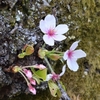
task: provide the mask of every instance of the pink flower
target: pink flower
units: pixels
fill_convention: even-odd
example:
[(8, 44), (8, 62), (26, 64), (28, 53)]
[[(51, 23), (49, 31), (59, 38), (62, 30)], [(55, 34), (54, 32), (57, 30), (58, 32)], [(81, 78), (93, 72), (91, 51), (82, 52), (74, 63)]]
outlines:
[(54, 81), (56, 81), (60, 79), (60, 78), (59, 74), (52, 74), (52, 78), (50, 78)]
[(59, 80), (61, 76), (65, 73), (66, 67), (66, 66), (65, 64), (62, 68), (62, 72), (59, 74), (54, 74), (56, 73), (50, 74), (48, 74), (46, 78), (46, 81), (49, 81), (51, 78), (54, 82), (55, 81)]
[(32, 72), (30, 70), (24, 69), (23, 70), (25, 74), (29, 79), (32, 78)]
[(54, 16), (49, 14), (45, 17), (45, 19), (40, 21), (40, 25), (39, 26), (42, 32), (46, 34), (43, 36), (43, 38), (44, 42), (49, 45), (52, 46), (54, 45), (54, 40), (59, 41), (61, 41), (67, 38), (63, 35), (63, 34), (67, 32), (69, 29), (67, 25), (65, 24), (61, 24), (56, 27), (56, 20)]
[(77, 63), (77, 60), (80, 58), (86, 57), (86, 53), (82, 50), (78, 49), (80, 50), (75, 50), (78, 45), (79, 41), (74, 42), (71, 46), (70, 49), (65, 52), (63, 58), (65, 60), (67, 60), (67, 64), (70, 70), (75, 71), (77, 71), (79, 67)]
[(31, 92), (34, 94), (36, 94), (36, 89), (30, 84), (28, 84), (29, 90)]

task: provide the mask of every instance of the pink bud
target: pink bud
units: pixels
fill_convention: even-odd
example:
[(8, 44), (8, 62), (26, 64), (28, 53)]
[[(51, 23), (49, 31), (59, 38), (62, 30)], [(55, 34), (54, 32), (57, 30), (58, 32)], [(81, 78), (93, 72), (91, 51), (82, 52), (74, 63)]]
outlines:
[(24, 69), (23, 70), (25, 74), (29, 79), (32, 78), (32, 72), (30, 70)]
[(41, 70), (45, 69), (46, 67), (44, 65), (40, 64), (41, 65), (35, 65), (35, 68), (37, 68)]
[(31, 92), (34, 94), (36, 94), (36, 89), (34, 87), (33, 88), (31, 84), (28, 84), (29, 90)]
[(44, 65), (40, 64), (39, 67), (40, 71), (41, 70), (46, 68)]
[(36, 85), (36, 81), (33, 79), (31, 78), (29, 79), (31, 84)]
[(41, 47), (38, 51), (38, 55), (42, 60), (46, 55), (46, 54), (48, 51), (44, 49), (41, 49)]

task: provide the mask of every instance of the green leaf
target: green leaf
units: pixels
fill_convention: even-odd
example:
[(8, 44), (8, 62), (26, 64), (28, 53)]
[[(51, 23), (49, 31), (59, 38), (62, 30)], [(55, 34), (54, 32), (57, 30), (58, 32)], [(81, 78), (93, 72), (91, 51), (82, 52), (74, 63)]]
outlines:
[(25, 58), (23, 57), (27, 54), (24, 52), (23, 52), (19, 54), (18, 53), (18, 58)]
[(49, 80), (48, 85), (52, 96), (57, 97), (57, 93), (59, 89), (58, 87), (54, 82), (50, 81)]
[(46, 69), (36, 71), (35, 74), (40, 78), (44, 80), (46, 80), (47, 72), (47, 68), (44, 68)]
[(47, 72), (47, 68), (43, 69), (44, 70), (39, 70), (35, 71), (34, 68), (31, 68), (32, 72), (34, 73), (37, 78), (42, 78), (40, 79), (46, 80)]
[(61, 92), (58, 88), (57, 93), (57, 95), (60, 99), (61, 95)]

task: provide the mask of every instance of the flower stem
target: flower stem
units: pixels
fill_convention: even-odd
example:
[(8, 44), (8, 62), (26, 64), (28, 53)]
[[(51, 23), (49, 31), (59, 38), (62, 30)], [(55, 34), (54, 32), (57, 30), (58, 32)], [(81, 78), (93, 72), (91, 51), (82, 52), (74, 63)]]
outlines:
[(55, 51), (57, 50), (53, 50), (48, 52), (53, 53), (63, 54), (65, 52)]
[(47, 58), (45, 57), (44, 59), (46, 62), (51, 72), (51, 73), (55, 73), (52, 68)]
[(44, 43), (42, 47), (42, 50), (44, 48), (46, 44)]
[(34, 66), (36, 65), (31, 65), (29, 66), (23, 66), (22, 69), (29, 68), (36, 68)]
[[(56, 83), (58, 86), (60, 90), (62, 95), (61, 94), (61, 99), (59, 100), (70, 100), (70, 99), (65, 91), (59, 81), (58, 79), (56, 82)], [(47, 58), (46, 57), (44, 58), (51, 72), (51, 73), (55, 73), (52, 68)]]
[(28, 86), (29, 82), (25, 76), (20, 70), (19, 73), (23, 76), (27, 83)]

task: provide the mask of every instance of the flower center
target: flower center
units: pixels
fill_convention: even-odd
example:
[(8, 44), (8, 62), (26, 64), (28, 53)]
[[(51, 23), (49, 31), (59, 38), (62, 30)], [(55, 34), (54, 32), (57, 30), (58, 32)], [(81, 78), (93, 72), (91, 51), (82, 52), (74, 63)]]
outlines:
[(55, 33), (54, 29), (49, 29), (47, 34), (50, 36), (53, 36)]
[(71, 59), (73, 55), (73, 51), (71, 51), (69, 50), (67, 54), (69, 59)]
[(56, 81), (61, 78), (60, 77), (58, 74), (53, 74), (52, 79), (54, 81)]

